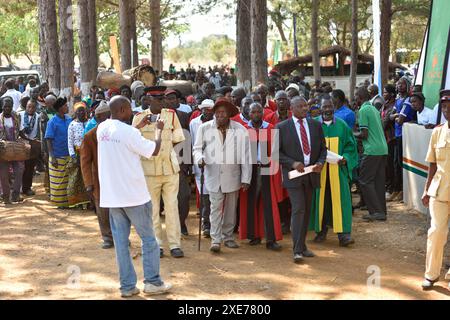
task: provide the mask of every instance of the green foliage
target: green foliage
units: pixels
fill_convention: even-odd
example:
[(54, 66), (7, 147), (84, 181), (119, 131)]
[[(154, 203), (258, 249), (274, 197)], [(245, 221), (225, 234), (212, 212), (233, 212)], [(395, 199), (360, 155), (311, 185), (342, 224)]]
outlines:
[(201, 61), (210, 60), (217, 63), (225, 63), (235, 59), (235, 49), (236, 45), (235, 41), (225, 36), (219, 36), (214, 35), (203, 38), (201, 41), (191, 41), (176, 48), (174, 48), (168, 51), (168, 58), (175, 63), (186, 63), (194, 61)]

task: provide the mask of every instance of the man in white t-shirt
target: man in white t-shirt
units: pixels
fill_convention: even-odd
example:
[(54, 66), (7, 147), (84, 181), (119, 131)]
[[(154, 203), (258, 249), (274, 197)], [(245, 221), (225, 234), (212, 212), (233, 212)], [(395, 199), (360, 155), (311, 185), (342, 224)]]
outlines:
[(427, 126), (432, 125), (432, 123), (433, 111), (425, 106), (425, 99), (424, 95), (420, 92), (416, 92), (411, 96), (410, 100), (412, 108), (417, 112), (417, 124), (420, 125)]
[(11, 78), (7, 80), (6, 79), (5, 86), (8, 90), (3, 94), (2, 98), (8, 96), (12, 98), (13, 100), (13, 111), (15, 112), (19, 109), (20, 105), (20, 100), (22, 95), (20, 91), (15, 90), (14, 86), (15, 84), (15, 79)]
[(143, 118), (136, 129), (126, 123), (132, 116), (131, 102), (125, 97), (117, 96), (110, 100), (111, 119), (100, 124), (97, 131), (98, 147), (98, 158), (100, 190), (100, 207), (109, 209), (111, 226), (119, 270), (122, 297), (131, 297), (140, 293), (136, 286), (137, 278), (129, 251), (129, 237), (132, 224), (142, 241), (143, 264), (145, 283), (144, 294), (160, 294), (168, 291), (173, 286), (163, 282), (160, 276), (160, 267), (159, 246), (153, 230), (151, 200), (146, 183), (140, 157), (149, 158), (158, 154), (161, 147), (161, 131), (165, 123), (159, 120), (156, 126), (155, 142), (144, 138), (138, 129), (147, 126), (151, 121), (150, 117)]

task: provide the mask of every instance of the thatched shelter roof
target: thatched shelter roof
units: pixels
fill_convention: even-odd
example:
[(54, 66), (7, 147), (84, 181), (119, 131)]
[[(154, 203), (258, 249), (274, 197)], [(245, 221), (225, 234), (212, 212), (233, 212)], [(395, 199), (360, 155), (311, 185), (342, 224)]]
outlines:
[[(304, 56), (298, 57), (283, 61), (277, 64), (274, 68), (282, 74), (289, 74), (303, 64), (312, 63), (312, 53)], [(338, 54), (340, 55), (351, 56), (351, 50), (339, 45), (335, 45), (324, 49), (319, 51), (319, 56), (321, 57), (333, 55)], [(369, 62), (374, 63), (374, 56), (367, 54), (362, 53), (358, 55), (358, 61), (363, 62)], [(407, 68), (398, 63), (389, 62), (389, 69), (392, 71), (398, 68), (404, 70)]]

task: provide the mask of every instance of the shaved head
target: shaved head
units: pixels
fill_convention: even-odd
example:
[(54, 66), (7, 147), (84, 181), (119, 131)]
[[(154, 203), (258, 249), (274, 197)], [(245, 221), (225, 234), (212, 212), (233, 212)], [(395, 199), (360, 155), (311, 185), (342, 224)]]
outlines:
[(109, 105), (111, 113), (113, 119), (124, 121), (128, 121), (131, 117), (132, 115), (131, 104), (129, 99), (123, 96), (115, 96), (110, 100)]

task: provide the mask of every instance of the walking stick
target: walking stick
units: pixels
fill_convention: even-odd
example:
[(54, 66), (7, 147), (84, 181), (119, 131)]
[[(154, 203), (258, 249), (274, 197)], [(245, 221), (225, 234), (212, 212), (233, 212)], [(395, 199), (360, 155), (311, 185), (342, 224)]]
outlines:
[(200, 184), (201, 188), (200, 193), (200, 209), (199, 226), (198, 245), (198, 251), (200, 251), (201, 245), (201, 233), (203, 208), (203, 204), (204, 188), (204, 166), (202, 166), (201, 169), (201, 173)]

